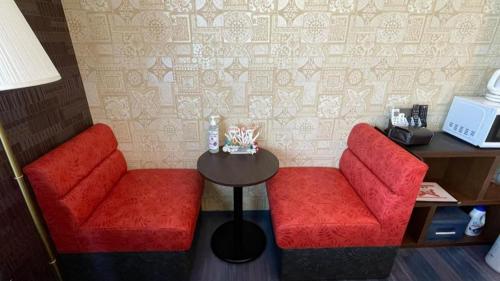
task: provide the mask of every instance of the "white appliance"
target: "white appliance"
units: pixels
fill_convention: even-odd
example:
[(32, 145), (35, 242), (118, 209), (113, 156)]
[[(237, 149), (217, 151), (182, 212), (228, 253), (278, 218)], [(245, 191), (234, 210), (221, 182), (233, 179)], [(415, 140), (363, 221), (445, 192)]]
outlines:
[(488, 253), (485, 258), (486, 263), (493, 269), (497, 272), (500, 273), (500, 235), (499, 235), (496, 241)]
[(496, 70), (490, 79), (487, 85), (488, 93), (485, 95), (486, 99), (496, 102), (500, 102), (500, 69)]
[(443, 126), (443, 131), (455, 136), (476, 146), (487, 148), (500, 148), (500, 103), (488, 100), (483, 97), (457, 97), (454, 98)]

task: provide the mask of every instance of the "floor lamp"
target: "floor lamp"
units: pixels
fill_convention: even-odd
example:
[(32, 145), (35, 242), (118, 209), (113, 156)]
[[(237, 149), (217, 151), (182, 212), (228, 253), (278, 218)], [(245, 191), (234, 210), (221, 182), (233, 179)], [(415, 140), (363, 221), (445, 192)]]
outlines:
[[(58, 72), (30, 27), (17, 6), (13, 0), (0, 0), (0, 94), (7, 90), (29, 87), (48, 83), (56, 81), (61, 78)], [(5, 131), (0, 121), (0, 140), (15, 178), (17, 182), (28, 209), (31, 218), (49, 256), (49, 263), (54, 269), (57, 279), (63, 281), (58, 267), (55, 253), (41, 219), (22, 174), (22, 171), (18, 164), (9, 142)]]

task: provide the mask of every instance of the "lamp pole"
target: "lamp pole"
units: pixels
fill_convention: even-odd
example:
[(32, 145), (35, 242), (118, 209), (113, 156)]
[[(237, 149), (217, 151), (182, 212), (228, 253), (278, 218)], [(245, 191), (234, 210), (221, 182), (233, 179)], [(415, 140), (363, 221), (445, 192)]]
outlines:
[(1, 142), (11, 168), (14, 175), (14, 179), (16, 180), (28, 209), (30, 215), (34, 223), (36, 229), (41, 239), (49, 257), (49, 264), (52, 266), (58, 280), (61, 281), (63, 280), (57, 262), (56, 255), (50, 241), (47, 233), (41, 219), (39, 215), (35, 204), (33, 200), (29, 189), (24, 179), (24, 176), (10, 145), (5, 131), (0, 121), (0, 140)]
[[(5, 90), (10, 90), (28, 87), (50, 83), (61, 79), (60, 75), (47, 54), (17, 5), (13, 0), (0, 0), (0, 94)], [(26, 183), (21, 169), (9, 143), (5, 130), (0, 121), (0, 141), (4, 150), (13, 173), (36, 229), (41, 239), (49, 257), (49, 263), (53, 268), (58, 281), (63, 280), (57, 264), (56, 255), (50, 239), (33, 199), (29, 188)]]

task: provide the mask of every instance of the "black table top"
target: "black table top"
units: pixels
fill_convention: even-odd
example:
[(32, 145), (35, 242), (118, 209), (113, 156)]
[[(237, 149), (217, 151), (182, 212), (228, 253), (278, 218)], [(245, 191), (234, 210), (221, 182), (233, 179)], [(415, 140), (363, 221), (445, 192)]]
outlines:
[(277, 173), (279, 166), (279, 161), (272, 153), (264, 149), (259, 148), (259, 150), (255, 155), (245, 154), (230, 154), (222, 151), (222, 148), (218, 153), (214, 154), (207, 151), (199, 157), (197, 164), (198, 171), (207, 179), (218, 184), (228, 186), (246, 186), (255, 185), (264, 182), (272, 177)]

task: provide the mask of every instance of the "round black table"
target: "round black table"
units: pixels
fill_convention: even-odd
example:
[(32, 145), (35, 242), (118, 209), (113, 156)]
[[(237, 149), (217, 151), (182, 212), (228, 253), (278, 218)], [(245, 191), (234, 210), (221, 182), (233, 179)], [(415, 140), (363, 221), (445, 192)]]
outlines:
[(266, 245), (266, 239), (263, 230), (257, 225), (242, 218), (243, 213), (242, 202), (242, 188), (246, 186), (251, 186), (264, 182), (274, 176), (278, 170), (279, 166), (279, 161), (272, 153), (264, 149), (260, 149), (255, 155), (233, 155), (223, 152), (222, 150), (218, 153), (213, 154), (207, 151), (199, 157), (197, 164), (198, 171), (208, 180), (221, 185), (233, 187), (234, 209), (233, 220), (225, 223), (219, 226), (212, 236), (211, 243), (212, 250), (216, 256), (225, 261), (232, 263), (243, 263), (251, 261), (260, 256), (264, 250)]

